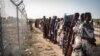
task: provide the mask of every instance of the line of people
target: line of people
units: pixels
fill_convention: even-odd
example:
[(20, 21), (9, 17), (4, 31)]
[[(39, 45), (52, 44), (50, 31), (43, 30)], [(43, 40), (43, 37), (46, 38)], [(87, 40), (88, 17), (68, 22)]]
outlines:
[(44, 38), (46, 38), (53, 42), (53, 43), (57, 43), (57, 32), (59, 27), (58, 23), (60, 20), (60, 19), (56, 17), (58, 16), (53, 16), (52, 20), (50, 16), (49, 19), (46, 19), (45, 15), (43, 18), (43, 34)]
[[(93, 52), (93, 46), (96, 46), (95, 41), (96, 41), (95, 39), (94, 30), (92, 17), (90, 12), (85, 12), (87, 13), (82, 13), (81, 16), (78, 14), (80, 13), (76, 13), (73, 15), (66, 15), (65, 13), (64, 18), (57, 18), (57, 16), (53, 16), (53, 18), (49, 17), (50, 18), (45, 18), (47, 17), (43, 16), (42, 20), (38, 21), (41, 23), (39, 24), (37, 25), (41, 25), (41, 29), (43, 32), (43, 37), (46, 39), (48, 39), (55, 44), (58, 44), (62, 49), (64, 56), (78, 56), (76, 55), (81, 56), (92, 56)], [(80, 16), (80, 20), (79, 17), (79, 15)]]

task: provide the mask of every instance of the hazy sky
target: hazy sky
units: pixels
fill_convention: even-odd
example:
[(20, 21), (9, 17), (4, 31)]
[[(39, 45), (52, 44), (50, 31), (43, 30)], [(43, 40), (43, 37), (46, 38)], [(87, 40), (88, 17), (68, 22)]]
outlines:
[(91, 12), (92, 13), (92, 17), (95, 18), (100, 18), (100, 0), (24, 0), (25, 5), (26, 7), (26, 11), (27, 13), (29, 18), (38, 18), (44, 16), (44, 15), (48, 17), (51, 16), (56, 15), (60, 17), (63, 17), (64, 15), (64, 13), (69, 14), (74, 14), (76, 12), (82, 13), (87, 12)]

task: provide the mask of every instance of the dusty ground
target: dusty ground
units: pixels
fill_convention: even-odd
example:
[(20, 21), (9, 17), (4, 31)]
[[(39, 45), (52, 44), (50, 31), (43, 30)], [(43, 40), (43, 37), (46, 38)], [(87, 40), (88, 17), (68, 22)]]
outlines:
[[(28, 56), (32, 55), (30, 56), (63, 56), (61, 48), (59, 46), (52, 43), (48, 40), (44, 39), (43, 38), (42, 33), (39, 29), (35, 28), (33, 29), (36, 30), (32, 32), (32, 38), (28, 40), (32, 43), (27, 43), (32, 45), (31, 46), (31, 47), (27, 49), (26, 52), (28, 50), (29, 53), (27, 53), (31, 55)], [(31, 52), (29, 52), (29, 51), (30, 51)], [(32, 54), (32, 52), (33, 52), (33, 53)]]
[[(63, 56), (61, 48), (57, 45), (50, 42), (49, 40), (43, 39), (42, 33), (39, 29), (35, 28), (34, 29), (34, 30), (31, 35), (33, 37), (29, 37), (31, 38), (27, 41), (29, 42), (28, 45), (30, 45), (28, 49), (24, 50), (27, 52), (28, 50), (28, 55), (31, 56)], [(94, 55), (92, 56), (100, 56), (100, 45), (99, 47), (100, 43), (100, 29), (99, 28), (95, 28), (96, 39), (97, 41), (96, 42), (98, 46), (96, 48), (95, 46)]]
[(96, 42), (99, 46), (100, 44), (100, 28), (95, 28), (95, 33), (94, 31), (96, 38)]

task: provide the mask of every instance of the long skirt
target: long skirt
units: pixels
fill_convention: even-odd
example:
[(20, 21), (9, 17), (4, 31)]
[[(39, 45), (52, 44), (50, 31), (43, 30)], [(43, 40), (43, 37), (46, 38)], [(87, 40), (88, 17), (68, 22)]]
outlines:
[(57, 41), (60, 47), (62, 47), (63, 41), (63, 39), (64, 35), (63, 30), (60, 35), (59, 37), (58, 35)]
[(77, 36), (75, 36), (75, 40), (73, 46), (73, 50), (71, 56), (83, 56), (82, 49), (82, 41), (81, 37)]
[[(81, 41), (81, 45), (79, 44), (73, 46), (74, 48), (73, 49), (72, 56), (93, 56), (93, 47), (87, 40), (83, 39)], [(80, 46), (80, 47), (79, 48), (79, 46)]]
[(93, 48), (92, 44), (89, 43), (88, 40), (82, 39), (82, 43), (83, 51), (84, 51), (86, 55), (84, 56), (93, 56), (93, 52), (94, 46)]

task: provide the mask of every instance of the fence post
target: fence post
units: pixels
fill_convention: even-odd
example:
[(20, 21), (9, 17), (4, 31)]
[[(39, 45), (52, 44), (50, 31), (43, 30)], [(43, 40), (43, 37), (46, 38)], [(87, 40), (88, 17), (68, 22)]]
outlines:
[(20, 51), (21, 47), (20, 49), (20, 40), (19, 29), (19, 22), (18, 11), (18, 6), (16, 6), (17, 18), (17, 28), (18, 34), (18, 38), (19, 50), (19, 56), (20, 56), (21, 52)]
[(21, 52), (20, 49), (21, 51), (20, 40), (20, 36), (19, 29), (19, 25), (20, 21), (19, 23), (18, 11), (18, 6), (23, 2), (21, 2), (16, 6), (17, 18), (17, 26), (18, 34), (18, 38), (19, 50), (19, 56), (21, 56)]
[(19, 56), (21, 56), (21, 53), (20, 48), (21, 50), (20, 42), (20, 38), (19, 27), (19, 22), (18, 11), (18, 6), (23, 3), (23, 0), (20, 0), (22, 1), (18, 4), (15, 4), (14, 1), (10, 0), (16, 7), (17, 19), (17, 28), (18, 34), (18, 38), (19, 50)]

